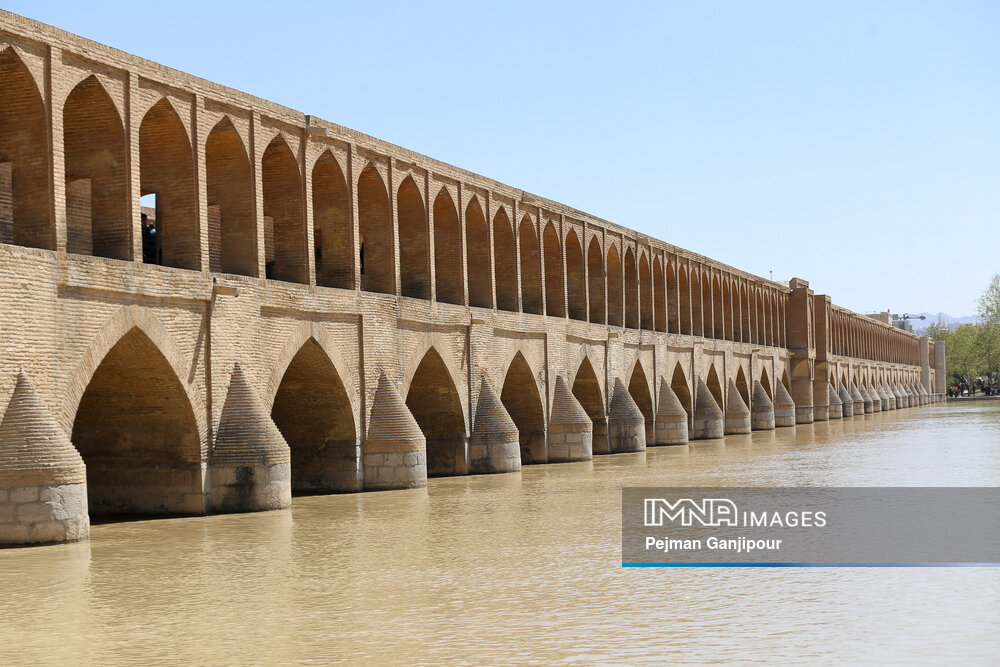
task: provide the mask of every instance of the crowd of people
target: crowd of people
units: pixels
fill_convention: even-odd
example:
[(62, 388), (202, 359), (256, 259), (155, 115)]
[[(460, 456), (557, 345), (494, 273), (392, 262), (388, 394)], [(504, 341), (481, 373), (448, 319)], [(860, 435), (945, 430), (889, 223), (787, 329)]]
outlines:
[(948, 387), (948, 398), (976, 396), (977, 390), (981, 395), (988, 396), (996, 396), (1000, 395), (1000, 388), (997, 384), (984, 381), (982, 378), (978, 378), (972, 382), (968, 383), (963, 381)]

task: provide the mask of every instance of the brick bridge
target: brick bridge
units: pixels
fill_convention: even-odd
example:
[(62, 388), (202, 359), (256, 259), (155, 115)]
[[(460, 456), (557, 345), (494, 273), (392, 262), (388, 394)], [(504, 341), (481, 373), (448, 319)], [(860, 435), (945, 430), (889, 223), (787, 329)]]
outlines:
[(421, 487), (428, 476), (513, 472), (524, 464), (582, 460), (593, 456), (917, 405), (940, 399), (944, 347), (839, 307), (798, 278), (777, 283), (331, 123), (176, 71), (3, 11), (0, 15), (0, 504), (0, 544), (75, 540), (88, 535), (90, 514), (194, 514), (287, 507), (293, 494)]

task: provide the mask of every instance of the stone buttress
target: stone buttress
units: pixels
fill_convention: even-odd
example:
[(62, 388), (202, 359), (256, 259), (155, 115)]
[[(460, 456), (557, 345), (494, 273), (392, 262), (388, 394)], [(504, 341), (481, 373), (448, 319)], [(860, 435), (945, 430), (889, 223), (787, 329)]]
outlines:
[(842, 403), (843, 415), (844, 418), (853, 417), (855, 413), (854, 406), (855, 408), (854, 400), (849, 391), (845, 385), (841, 385), (838, 392), (839, 397)]
[(894, 410), (899, 408), (896, 393), (889, 384), (883, 383), (882, 388), (883, 393), (886, 395), (888, 408), (890, 410)]
[(724, 437), (725, 431), (725, 417), (722, 410), (708, 388), (703, 379), (699, 378), (696, 387), (695, 411), (693, 425), (692, 439), (715, 439)]
[(844, 404), (839, 394), (831, 382), (828, 382), (829, 410), (829, 415), (830, 419), (842, 419), (845, 415)]
[(874, 385), (869, 385), (867, 388), (863, 387), (862, 390), (872, 402), (872, 412), (875, 413), (881, 412), (882, 406), (881, 399), (874, 387)]
[(548, 427), (548, 462), (560, 462), (590, 460), (593, 456), (593, 423), (582, 406), (570, 390), (565, 380), (561, 375), (557, 375), (555, 385), (551, 412)]
[(0, 424), (0, 545), (38, 544), (76, 541), (89, 537), (89, 521), (85, 466), (82, 458), (23, 372), (19, 372), (13, 393)]
[(469, 441), (469, 474), (514, 472), (521, 469), (521, 456), (518, 430), (514, 422), (489, 382), (484, 375), (481, 384), (473, 431)]
[(609, 447), (611, 453), (633, 452), (646, 450), (646, 437), (644, 416), (620, 378), (616, 378), (609, 409), (608, 426)]
[(746, 434), (751, 432), (751, 415), (750, 410), (747, 405), (736, 386), (734, 381), (730, 379), (728, 387), (728, 396), (727, 405), (725, 413), (725, 434)]
[(364, 488), (368, 490), (383, 490), (425, 487), (427, 482), (426, 439), (418, 424), (386, 373), (381, 371), (372, 406), (367, 436), (363, 446), (363, 466)]
[(291, 506), (291, 478), (290, 449), (237, 362), (233, 370), (214, 445), (209, 455), (210, 507), (213, 512), (242, 512), (281, 509)]
[(679, 445), (688, 443), (688, 414), (678, 398), (665, 379), (661, 379), (660, 391), (655, 418), (655, 445)]
[(866, 413), (864, 399), (856, 384), (852, 384), (849, 388), (850, 395), (854, 405), (854, 415), (863, 415)]
[(774, 418), (775, 426), (780, 427), (794, 426), (796, 422), (795, 417), (795, 408), (794, 401), (782, 382), (776, 382), (775, 387), (774, 412)]
[(753, 390), (751, 398), (751, 426), (752, 430), (770, 430), (775, 428), (775, 415), (774, 406), (771, 400), (763, 386), (759, 380), (755, 380), (753, 386)]

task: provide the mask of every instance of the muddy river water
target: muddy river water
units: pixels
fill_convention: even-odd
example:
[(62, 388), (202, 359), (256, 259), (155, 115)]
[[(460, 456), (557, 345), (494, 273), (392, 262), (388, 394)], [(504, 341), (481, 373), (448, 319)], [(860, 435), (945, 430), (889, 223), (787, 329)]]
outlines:
[(516, 474), (431, 479), (427, 489), (331, 496), (296, 497), (289, 511), (97, 524), (88, 543), (0, 551), (0, 663), (134, 664), (165, 661), (254, 664), (290, 662), (542, 663), (768, 661), (823, 663), (891, 661), (990, 663), (1000, 657), (1000, 568), (623, 569), (620, 564), (620, 487), (627, 486), (994, 486), (1000, 484), (1000, 407), (994, 402), (937, 405), (695, 443), (686, 447), (656, 447), (642, 453), (596, 457), (593, 462), (531, 466)]

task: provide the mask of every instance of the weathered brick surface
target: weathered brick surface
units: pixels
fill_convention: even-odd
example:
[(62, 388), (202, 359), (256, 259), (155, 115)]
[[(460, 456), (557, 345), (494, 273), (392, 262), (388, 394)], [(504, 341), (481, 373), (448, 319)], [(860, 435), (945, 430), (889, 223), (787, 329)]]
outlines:
[[(475, 429), (482, 386), (492, 386), (516, 430), (521, 464), (584, 459), (613, 449), (609, 442), (610, 388), (621, 382), (642, 418), (635, 439), (683, 442), (682, 421), (692, 437), (719, 437), (733, 406), (723, 390), (739, 377), (743, 387), (764, 379), (795, 400), (775, 406), (775, 420), (813, 421), (828, 406), (827, 382), (898, 387), (919, 383), (930, 394), (944, 372), (942, 344), (926, 343), (926, 353), (916, 337), (838, 307), (802, 280), (770, 281), (579, 211), (329, 122), (147, 61), (7, 12), (0, 12), (0, 366), (0, 405), (6, 409), (21, 370), (30, 376), (55, 428), (83, 455), (92, 511), (183, 513), (285, 506), (292, 488), (306, 492), (421, 486), (429, 474), (465, 474), (484, 461)], [(397, 395), (392, 408), (415, 424), (416, 432), (397, 438), (375, 412), (382, 377)], [(242, 432), (226, 414), (236, 367), (249, 426)], [(35, 486), (29, 465), (0, 470), (12, 479), (0, 491)], [(504, 430), (502, 457), (486, 467), (515, 468), (514, 435)], [(671, 393), (685, 414), (660, 414)], [(10, 539), (32, 536), (16, 526), (4, 529)], [(156, 208), (143, 210), (140, 197), (155, 193)]]

